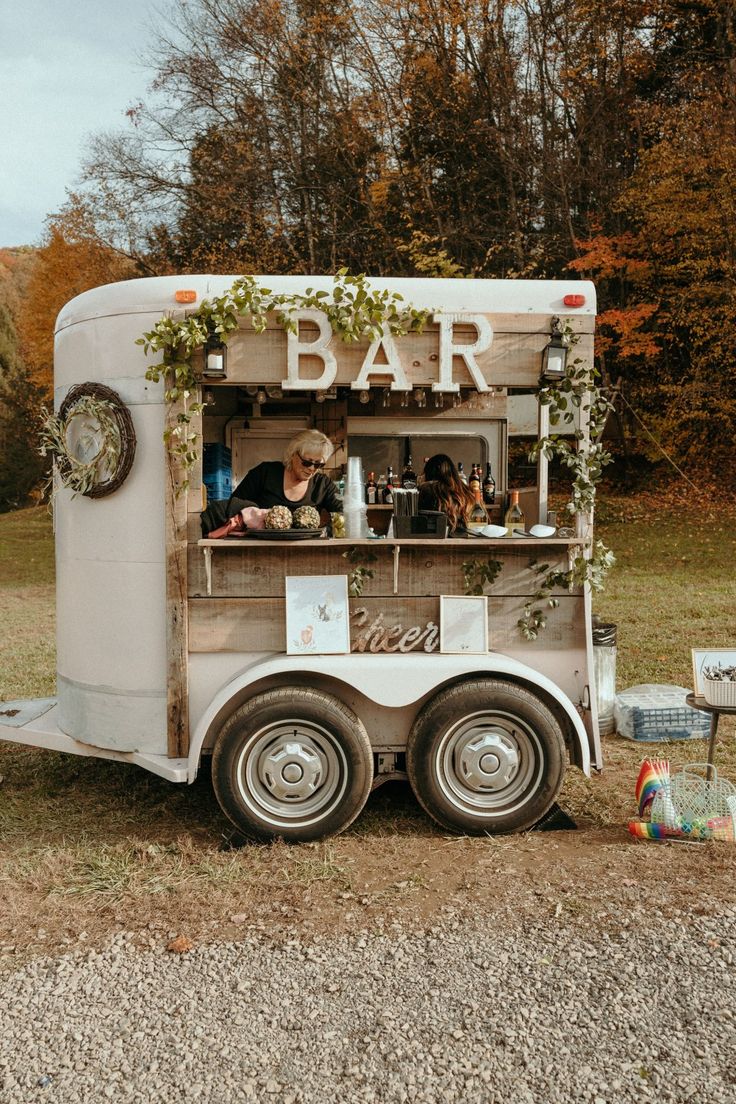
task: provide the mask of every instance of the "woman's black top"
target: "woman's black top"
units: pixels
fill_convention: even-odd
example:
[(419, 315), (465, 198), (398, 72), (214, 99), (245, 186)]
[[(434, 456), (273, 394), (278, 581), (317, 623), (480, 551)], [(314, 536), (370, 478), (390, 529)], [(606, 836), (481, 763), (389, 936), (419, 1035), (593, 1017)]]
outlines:
[(310, 478), (305, 496), (298, 500), (292, 500), (286, 497), (284, 491), (284, 464), (280, 461), (265, 461), (251, 469), (235, 489), (227, 504), (227, 516), (232, 517), (248, 506), (255, 506), (261, 508), (270, 508), (277, 505), (283, 505), (293, 510), (302, 505), (310, 505), (319, 510), (325, 510), (329, 512), (342, 512), (343, 503), (335, 483), (327, 476), (318, 471)]

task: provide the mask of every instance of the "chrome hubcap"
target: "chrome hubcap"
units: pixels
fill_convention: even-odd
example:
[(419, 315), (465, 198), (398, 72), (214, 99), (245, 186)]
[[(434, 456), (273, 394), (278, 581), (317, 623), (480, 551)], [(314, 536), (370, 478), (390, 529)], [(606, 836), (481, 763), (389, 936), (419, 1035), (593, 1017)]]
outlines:
[(516, 715), (499, 710), (479, 712), (462, 717), (447, 730), (437, 748), (435, 762), (437, 781), (446, 798), (458, 809), (481, 818), (491, 818), (495, 815), (506, 815), (524, 804), (536, 791), (543, 777), (544, 757), (541, 741), (530, 724)]
[(512, 781), (519, 768), (519, 755), (518, 748), (505, 743), (499, 733), (486, 731), (471, 737), (459, 749), (457, 755), (461, 776), (466, 786), (473, 790), (501, 790)]
[(289, 801), (303, 800), (316, 790), (319, 785), (323, 769), (323, 764), (318, 754), (309, 746), (297, 741), (290, 741), (273, 746), (262, 758), (260, 768), (260, 780), (277, 799)]
[(250, 736), (241, 749), (235, 765), (237, 786), (242, 801), (255, 814), (274, 828), (310, 825), (329, 815), (340, 803), (348, 786), (348, 766), (344, 751), (338, 739), (331, 731), (315, 722), (293, 719), (266, 724)]

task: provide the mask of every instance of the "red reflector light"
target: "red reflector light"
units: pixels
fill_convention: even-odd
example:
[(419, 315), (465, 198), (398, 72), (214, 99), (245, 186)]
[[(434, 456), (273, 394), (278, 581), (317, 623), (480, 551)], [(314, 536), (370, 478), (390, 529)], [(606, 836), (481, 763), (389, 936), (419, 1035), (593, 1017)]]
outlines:
[(184, 289), (175, 291), (175, 301), (181, 303), (191, 303), (197, 301), (197, 292), (194, 290)]
[(584, 295), (580, 294), (568, 294), (563, 297), (563, 302), (565, 306), (576, 308), (584, 306), (586, 300)]

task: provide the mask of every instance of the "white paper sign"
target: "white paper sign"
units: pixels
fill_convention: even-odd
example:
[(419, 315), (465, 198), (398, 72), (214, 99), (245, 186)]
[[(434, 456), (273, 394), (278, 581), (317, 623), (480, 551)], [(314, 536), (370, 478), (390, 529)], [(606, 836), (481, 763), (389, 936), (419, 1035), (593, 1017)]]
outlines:
[(344, 654), (350, 652), (350, 638), (347, 575), (286, 577), (286, 624), (287, 654)]

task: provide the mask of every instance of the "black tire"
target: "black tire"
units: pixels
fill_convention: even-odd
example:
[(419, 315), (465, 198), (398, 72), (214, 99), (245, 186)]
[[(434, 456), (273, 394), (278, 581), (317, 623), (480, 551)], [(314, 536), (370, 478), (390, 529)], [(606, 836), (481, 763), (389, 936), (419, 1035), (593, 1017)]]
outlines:
[(544, 703), (531, 692), (511, 682), (490, 677), (466, 680), (440, 692), (422, 708), (414, 724), (407, 745), (407, 772), (416, 797), (428, 814), (445, 828), (470, 834), (491, 834), (525, 830), (533, 826), (549, 809), (560, 791), (566, 765), (564, 737), (556, 719)]
[(354, 712), (337, 698), (320, 690), (285, 686), (253, 697), (229, 717), (216, 740), (212, 761), (213, 789), (224, 812), (240, 832), (263, 839), (282, 838), (289, 841), (308, 841), (336, 834), (347, 828), (363, 808), (371, 789), (373, 770), (372, 750), (365, 728)]

